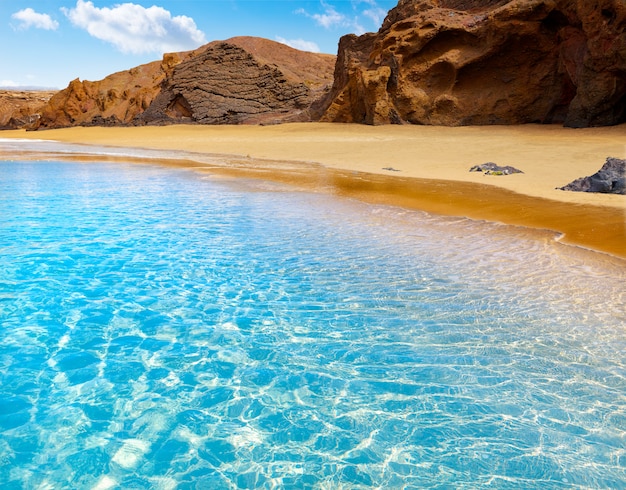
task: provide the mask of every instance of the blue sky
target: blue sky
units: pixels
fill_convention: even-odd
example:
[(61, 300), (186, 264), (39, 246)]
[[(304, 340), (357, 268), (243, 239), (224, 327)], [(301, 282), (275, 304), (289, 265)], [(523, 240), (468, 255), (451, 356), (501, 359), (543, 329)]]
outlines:
[(192, 49), (208, 42), (240, 35), (258, 36), (286, 43), (300, 49), (336, 54), (339, 37), (348, 33), (360, 34), (378, 30), (388, 10), (397, 4), (393, 0), (147, 0), (0, 0), (0, 44), (2, 48), (0, 67), (0, 87), (30, 86), (64, 88), (73, 79), (100, 80), (109, 74), (162, 58), (162, 53)]

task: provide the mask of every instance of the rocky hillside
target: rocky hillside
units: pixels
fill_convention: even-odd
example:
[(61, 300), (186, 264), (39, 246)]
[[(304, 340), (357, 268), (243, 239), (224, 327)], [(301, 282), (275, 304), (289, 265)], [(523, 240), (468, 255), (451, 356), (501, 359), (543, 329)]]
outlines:
[(0, 104), (0, 127), (56, 128), (77, 125), (132, 125), (186, 123), (215, 124), (259, 124), (313, 120), (374, 124), (403, 123), (438, 125), (462, 125), (556, 123), (577, 127), (612, 125), (626, 122), (626, 2), (622, 0), (402, 0), (389, 12), (379, 32), (360, 36), (350, 35), (341, 38), (337, 57), (299, 51), (269, 40), (247, 37), (212, 42), (194, 51), (164, 55), (162, 60), (114, 74), (98, 82), (74, 80), (67, 88), (55, 94), (43, 108), (29, 104), (19, 111), (6, 112)]
[(190, 52), (166, 54), (162, 60), (117, 73), (97, 82), (74, 80), (66, 88), (52, 97), (31, 129), (57, 128), (78, 125), (131, 125), (185, 123), (220, 124), (261, 123), (274, 123), (289, 120), (309, 120), (308, 107), (331, 87), (335, 56), (303, 52), (278, 43), (260, 38), (238, 37), (223, 41), (216, 41)]
[(299, 51), (282, 44), (260, 38), (238, 37), (227, 41), (210, 43), (202, 50), (178, 65), (162, 85), (160, 92), (154, 101), (135, 121), (151, 124), (187, 121), (208, 124), (274, 123), (289, 121), (310, 121), (308, 109), (332, 85), (335, 56)]
[(10, 129), (19, 128), (34, 123), (39, 116), (41, 111), (48, 101), (55, 93), (55, 91), (39, 90), (0, 90), (0, 129)]
[(398, 6), (390, 11), (378, 33), (359, 36), (349, 35), (341, 38), (332, 91), (320, 105), (317, 117), (324, 121), (353, 122), (372, 124), (403, 123), (442, 125), (466, 125), (539, 123), (561, 123), (574, 127), (611, 125), (626, 121), (626, 2), (622, 0), (400, 0)]
[(36, 123), (26, 129), (48, 129), (82, 125), (114, 125), (129, 124), (150, 105), (160, 90), (160, 85), (172, 72), (175, 66), (192, 55), (192, 53), (178, 53), (174, 54), (166, 54), (161, 61), (154, 62), (139, 66), (127, 71), (115, 73), (100, 81), (82, 81), (75, 79), (64, 89), (56, 93), (42, 110)]

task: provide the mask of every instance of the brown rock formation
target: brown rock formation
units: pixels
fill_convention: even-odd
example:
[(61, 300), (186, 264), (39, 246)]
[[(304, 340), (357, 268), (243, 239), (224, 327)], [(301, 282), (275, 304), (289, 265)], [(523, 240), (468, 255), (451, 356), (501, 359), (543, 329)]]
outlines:
[(55, 91), (39, 90), (0, 90), (0, 129), (17, 129), (34, 123), (40, 116), (41, 111), (48, 101), (55, 93)]
[(216, 41), (190, 52), (166, 54), (162, 61), (150, 63), (126, 71), (113, 74), (98, 82), (75, 80), (51, 99), (34, 128), (54, 128), (81, 125), (134, 125), (179, 123), (228, 124), (270, 122), (286, 120), (309, 120), (308, 106), (332, 85), (332, 72), (336, 57), (329, 55), (302, 52), (272, 41), (258, 38), (241, 37), (223, 41)]
[(324, 121), (355, 122), (371, 124), (402, 123), (445, 125), (544, 123), (561, 123), (576, 127), (610, 125), (626, 121), (626, 3), (622, 0), (400, 0), (398, 6), (390, 11), (378, 33), (360, 36), (348, 35), (341, 38), (332, 91), (319, 105), (317, 116)]
[(311, 120), (307, 109), (332, 83), (332, 72), (335, 61), (335, 56), (298, 51), (282, 44), (260, 38), (240, 37), (226, 41), (209, 43), (201, 52), (178, 65), (163, 85), (162, 90), (154, 102), (137, 120), (148, 123), (165, 123), (187, 121), (209, 124), (271, 123), (289, 120)]
[(165, 54), (162, 60), (150, 63), (110, 75), (101, 81), (87, 81), (73, 80), (66, 89), (60, 91), (53, 96), (43, 110), (40, 119), (30, 129), (47, 129), (81, 125), (96, 125), (100, 126), (130, 124), (136, 116), (145, 111), (160, 92), (162, 83), (172, 72), (174, 67), (195, 54), (195, 51), (181, 53)]

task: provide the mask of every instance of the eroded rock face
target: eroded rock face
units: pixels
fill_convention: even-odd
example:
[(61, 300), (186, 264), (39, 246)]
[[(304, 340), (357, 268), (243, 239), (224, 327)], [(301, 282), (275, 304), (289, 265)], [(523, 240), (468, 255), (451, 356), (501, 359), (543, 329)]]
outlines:
[(148, 124), (193, 123), (209, 124), (270, 123), (288, 120), (310, 120), (308, 109), (312, 102), (331, 87), (335, 56), (302, 52), (272, 41), (256, 38), (240, 37), (224, 41), (216, 41), (190, 52), (166, 54), (162, 60), (111, 75), (98, 82), (74, 80), (69, 86), (52, 97), (31, 129), (55, 128), (80, 125), (85, 126), (143, 125)]
[(340, 42), (333, 89), (319, 107), (318, 115), (322, 121), (354, 122), (372, 124), (405, 123), (441, 125), (465, 125), (538, 123), (561, 123), (575, 127), (610, 125), (626, 121), (626, 3), (622, 0), (400, 0), (398, 6), (390, 11), (378, 33), (343, 37)]
[(201, 52), (179, 64), (164, 83), (161, 91), (149, 108), (135, 119), (139, 122), (154, 123), (191, 122), (210, 124), (271, 123), (311, 119), (307, 108), (332, 84), (332, 72), (335, 56), (301, 52), (275, 42), (254, 38), (234, 38), (228, 41), (211, 43)]

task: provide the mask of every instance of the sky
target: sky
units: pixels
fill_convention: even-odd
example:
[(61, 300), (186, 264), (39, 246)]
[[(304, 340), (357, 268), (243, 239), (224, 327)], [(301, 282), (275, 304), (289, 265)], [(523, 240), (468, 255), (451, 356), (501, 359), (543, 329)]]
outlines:
[(263, 37), (308, 51), (336, 54), (339, 37), (349, 33), (359, 34), (378, 31), (387, 12), (397, 4), (397, 0), (137, 0), (124, 1), (104, 0), (0, 0), (0, 87), (9, 88), (28, 87), (65, 88), (72, 79), (99, 80), (110, 74), (162, 58), (163, 53), (190, 50), (212, 41), (243, 35)]

